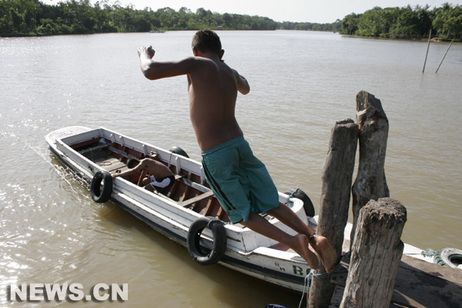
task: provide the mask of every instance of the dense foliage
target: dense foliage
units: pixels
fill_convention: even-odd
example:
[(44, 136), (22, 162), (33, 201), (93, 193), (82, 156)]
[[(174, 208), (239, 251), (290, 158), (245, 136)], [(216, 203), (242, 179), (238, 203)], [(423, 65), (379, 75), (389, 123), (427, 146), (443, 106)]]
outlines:
[(446, 3), (441, 7), (430, 10), (428, 6), (423, 7), (419, 6), (412, 8), (409, 6), (401, 8), (384, 8), (376, 7), (361, 14), (351, 14), (346, 16), (341, 23), (340, 33), (345, 34), (372, 37), (399, 39), (420, 39), (428, 37), (430, 30), (432, 30), (433, 36), (437, 36), (440, 39), (462, 39), (462, 7), (458, 5), (454, 6)]
[(7, 36), (36, 35), (75, 34), (115, 32), (145, 32), (159, 30), (195, 30), (203, 28), (230, 30), (273, 30), (277, 29), (327, 31), (338, 32), (345, 34), (373, 37), (415, 39), (426, 38), (431, 29), (433, 35), (443, 39), (462, 39), (462, 7), (445, 4), (441, 7), (430, 10), (428, 6), (424, 7), (383, 8), (377, 7), (362, 14), (351, 14), (336, 22), (323, 24), (304, 22), (286, 22), (278, 23), (267, 17), (253, 16), (234, 14), (219, 14), (201, 8), (194, 12), (184, 7), (176, 11), (170, 8), (163, 8), (153, 11), (150, 7), (139, 11), (132, 6), (122, 7), (117, 1), (111, 5), (108, 0), (102, 0), (91, 6), (90, 0), (67, 0), (54, 5), (47, 5), (38, 0), (0, 0), (0, 35)]
[(200, 8), (194, 13), (184, 7), (177, 11), (170, 8), (162, 8), (154, 11), (149, 8), (142, 10), (136, 10), (131, 6), (123, 7), (117, 2), (111, 4), (106, 0), (100, 1), (93, 5), (87, 0), (71, 0), (53, 5), (46, 5), (37, 0), (0, 0), (0, 35), (42, 35), (65, 34), (77, 34), (111, 32), (145, 32), (155, 30), (194, 30), (202, 28), (246, 30), (273, 30), (277, 28), (277, 22), (265, 17), (231, 14), (219, 14)]
[(291, 30), (300, 30), (321, 31), (338, 32), (341, 27), (341, 20), (337, 20), (336, 22), (332, 23), (325, 23), (321, 24), (317, 23), (301, 22), (286, 22), (278, 23), (278, 29)]

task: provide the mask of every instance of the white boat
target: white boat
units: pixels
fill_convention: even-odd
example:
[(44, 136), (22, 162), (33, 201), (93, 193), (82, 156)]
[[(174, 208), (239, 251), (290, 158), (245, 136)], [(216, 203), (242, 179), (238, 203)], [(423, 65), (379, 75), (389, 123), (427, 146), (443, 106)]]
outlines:
[[(304, 278), (310, 271), (310, 267), (298, 254), (284, 246), (239, 224), (231, 224), (206, 182), (201, 164), (183, 155), (148, 144), (104, 128), (89, 129), (85, 127), (75, 126), (60, 129), (52, 132), (45, 137), (53, 154), (78, 175), (91, 184), (91, 191), (93, 199), (98, 202), (112, 201), (148, 224), (153, 228), (179, 244), (187, 247), (192, 257), (201, 264), (219, 263), (232, 269), (271, 283), (300, 292), (304, 291)], [(151, 156), (155, 153), (158, 159), (172, 170), (176, 176), (174, 185), (166, 195), (155, 193), (136, 185), (137, 177), (132, 181), (119, 177), (113, 180), (109, 173), (127, 170), (126, 162), (128, 158), (142, 158)], [(313, 211), (311, 201), (300, 199), (284, 193), (279, 193), (279, 201), (286, 204), (306, 223), (316, 229), (316, 218), (308, 217), (306, 213)], [(404, 254), (432, 262), (432, 258), (422, 255), (422, 250), (406, 244)], [(266, 216), (269, 222), (291, 234), (295, 233), (273, 217)], [(345, 238), (349, 240), (350, 224), (345, 230)]]
[[(286, 247), (239, 224), (231, 224), (211, 190), (206, 183), (201, 163), (184, 156), (134, 139), (104, 128), (89, 129), (84, 127), (75, 126), (60, 129), (52, 132), (46, 136), (46, 140), (55, 156), (78, 175), (91, 184), (92, 199), (102, 202), (109, 199), (148, 224), (153, 228), (179, 244), (187, 247), (194, 259), (203, 265), (218, 262), (223, 265), (262, 280), (293, 290), (302, 291), (306, 274), (310, 272), (310, 267), (299, 255)], [(120, 176), (114, 179), (113, 184), (106, 173), (127, 170), (126, 162), (129, 157), (139, 158), (150, 157), (153, 153), (176, 174), (175, 184), (167, 195), (151, 192)], [(305, 213), (303, 200), (279, 192), (280, 202), (287, 204), (304, 222), (309, 223)], [(290, 233), (294, 232), (274, 217), (265, 216), (269, 222)], [(311, 225), (316, 222), (311, 218)]]

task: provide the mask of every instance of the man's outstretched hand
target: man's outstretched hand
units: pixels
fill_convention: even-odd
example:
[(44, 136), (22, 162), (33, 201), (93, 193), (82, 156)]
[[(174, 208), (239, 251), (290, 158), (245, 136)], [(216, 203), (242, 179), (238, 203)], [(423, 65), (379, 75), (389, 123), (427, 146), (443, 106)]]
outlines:
[(143, 47), (138, 48), (137, 53), (138, 51), (138, 56), (141, 57), (143, 55), (150, 59), (154, 57), (155, 53), (155, 52), (152, 47), (152, 46), (147, 47), (143, 46)]

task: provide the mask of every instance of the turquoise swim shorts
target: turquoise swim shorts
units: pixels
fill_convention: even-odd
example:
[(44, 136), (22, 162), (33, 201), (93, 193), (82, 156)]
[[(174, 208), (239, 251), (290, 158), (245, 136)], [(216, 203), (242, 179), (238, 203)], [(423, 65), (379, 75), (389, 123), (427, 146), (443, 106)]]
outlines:
[(202, 152), (203, 164), (206, 178), (214, 193), (221, 205), (228, 215), (232, 223), (244, 222), (248, 220), (250, 211), (257, 213), (264, 213), (279, 206), (278, 194), (277, 189), (270, 176), (264, 164), (257, 158), (253, 154), (248, 142), (241, 136), (228, 141), (210, 149)]

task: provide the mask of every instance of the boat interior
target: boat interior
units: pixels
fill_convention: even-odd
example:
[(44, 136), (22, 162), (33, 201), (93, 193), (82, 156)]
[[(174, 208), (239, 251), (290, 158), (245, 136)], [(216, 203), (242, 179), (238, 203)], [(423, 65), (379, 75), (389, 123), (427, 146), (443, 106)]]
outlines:
[[(98, 137), (71, 145), (72, 148), (88, 159), (94, 162), (109, 172), (113, 173), (118, 171), (122, 172), (128, 169), (127, 164), (128, 159), (132, 158), (140, 160), (149, 157), (161, 162), (167, 166), (175, 175), (175, 182), (168, 192), (162, 196), (170, 199), (181, 205), (205, 216), (210, 216), (218, 218), (223, 221), (230, 222), (226, 213), (221, 207), (218, 200), (214, 196), (212, 190), (208, 187), (207, 182), (201, 183), (201, 176), (185, 170), (176, 170), (176, 166), (167, 162), (161, 160), (155, 152), (151, 152), (150, 155), (146, 155), (140, 151), (120, 144), (104, 138)], [(136, 185), (141, 173), (137, 173), (124, 178)]]
[[(116, 142), (112, 136), (104, 137), (91, 135), (89, 139), (82, 141), (70, 142), (66, 144), (77, 152), (101, 167), (111, 173), (128, 170), (127, 161), (131, 158), (140, 160), (148, 157), (153, 158), (167, 166), (175, 175), (175, 181), (173, 185), (167, 193), (163, 194), (156, 192), (151, 192), (176, 203), (201, 215), (217, 218), (226, 223), (230, 223), (228, 215), (222, 208), (219, 202), (215, 197), (212, 191), (202, 175), (189, 171), (184, 168), (179, 167), (178, 170), (175, 164), (171, 164), (165, 157), (165, 150), (159, 150), (162, 155), (149, 150), (154, 147), (149, 147), (148, 152), (142, 143), (143, 150), (138, 150), (132, 146), (125, 146), (120, 143)], [(292, 251), (289, 247), (280, 243), (270, 244), (269, 248), (284, 251)], [(137, 186), (140, 174), (133, 174), (124, 178)], [(272, 216), (265, 213), (259, 214), (269, 220), (273, 220)], [(245, 229), (244, 225), (238, 223), (233, 226)], [(164, 159), (159, 158), (164, 155)]]

